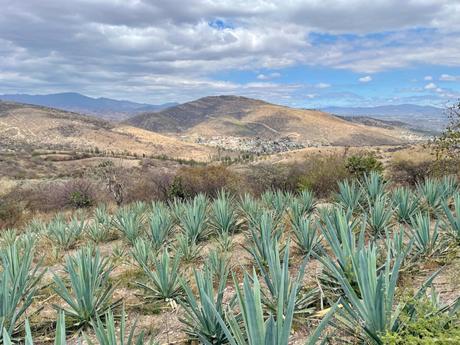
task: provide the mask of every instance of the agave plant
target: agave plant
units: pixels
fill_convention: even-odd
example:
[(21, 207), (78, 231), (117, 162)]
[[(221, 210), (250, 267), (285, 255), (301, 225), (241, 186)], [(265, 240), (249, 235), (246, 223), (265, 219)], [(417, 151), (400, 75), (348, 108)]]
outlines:
[(387, 182), (385, 181), (380, 173), (373, 171), (369, 175), (365, 175), (363, 180), (362, 187), (366, 194), (367, 194), (367, 198), (369, 205), (373, 205), (374, 202), (379, 198), (383, 197), (386, 193)]
[(3, 269), (0, 273), (0, 327), (6, 335), (10, 337), (16, 334), (20, 326), (19, 322), (22, 316), (25, 314), (38, 290), (38, 284), (45, 271), (39, 272), (40, 268), (39, 264), (32, 268), (33, 254), (33, 248), (31, 247), (20, 250), (16, 242), (1, 252), (1, 265)]
[[(328, 216), (324, 218), (324, 224), (320, 224), (322, 234), (330, 246), (333, 256), (337, 262), (337, 264), (348, 276), (352, 276), (352, 258), (356, 252), (364, 247), (365, 241), (365, 222), (363, 222), (358, 239), (356, 237), (354, 232), (355, 224), (351, 222), (349, 218), (343, 209), (337, 208), (332, 213), (333, 216)], [(338, 281), (333, 272), (327, 269), (327, 266), (324, 274), (321, 278), (325, 286), (334, 294), (340, 294)], [(323, 256), (329, 256), (326, 252)], [(314, 255), (319, 258), (319, 255)]]
[(396, 213), (397, 218), (400, 223), (410, 223), (411, 219), (419, 209), (420, 200), (418, 196), (413, 195), (413, 194), (407, 187), (401, 187), (396, 189), (393, 193), (392, 198), (393, 206), (395, 207)]
[[(351, 257), (351, 275), (343, 270), (340, 264), (330, 257), (321, 257), (320, 260), (323, 264), (336, 278), (340, 284), (344, 295), (342, 303), (343, 309), (335, 315), (333, 326), (363, 342), (382, 345), (383, 341), (381, 337), (388, 332), (397, 332), (402, 324), (400, 316), (403, 311), (413, 315), (414, 309), (412, 304), (396, 303), (396, 292), (400, 269), (405, 253), (401, 253), (393, 260), (388, 252), (383, 268), (379, 269), (377, 249), (374, 245), (369, 248), (362, 248), (356, 251)], [(420, 299), (424, 294), (427, 288), (436, 276), (434, 273), (422, 286), (414, 296), (414, 300)]]
[(443, 177), (440, 182), (440, 186), (442, 197), (443, 199), (447, 199), (454, 195), (458, 190), (459, 185), (456, 177), (451, 175), (449, 175)]
[(186, 263), (190, 263), (194, 261), (200, 254), (201, 249), (203, 244), (198, 243), (198, 244), (194, 242), (190, 243), (188, 238), (184, 235), (179, 235), (176, 240), (174, 247), (176, 253), (180, 256), (182, 261)]
[(111, 217), (108, 212), (107, 210), (107, 206), (105, 204), (101, 204), (94, 210), (94, 214), (93, 217), (96, 222), (107, 227), (110, 227), (111, 221)]
[(141, 268), (145, 266), (150, 267), (154, 260), (157, 254), (157, 250), (152, 244), (149, 240), (145, 240), (145, 239), (139, 236), (134, 243), (131, 249), (131, 255)]
[(218, 318), (225, 320), (225, 314), (224, 293), (228, 276), (228, 270), (219, 278), (217, 288), (214, 288), (214, 276), (210, 270), (206, 270), (202, 272), (195, 270), (194, 274), (198, 297), (195, 297), (191, 287), (187, 284), (183, 284), (185, 295), (184, 301), (181, 303), (185, 311), (185, 317), (180, 319), (186, 326), (185, 331), (191, 338), (204, 344), (228, 344), (224, 330), (219, 322)]
[(250, 231), (250, 239), (253, 244), (245, 247), (255, 260), (265, 265), (268, 261), (269, 256), (276, 250), (276, 245), (280, 238), (282, 231), (279, 227), (276, 226), (276, 222), (272, 213), (268, 212), (264, 212), (261, 217), (260, 222), (257, 227), (251, 226), (249, 227)]
[(110, 227), (97, 221), (94, 221), (87, 226), (86, 227), (86, 236), (94, 243), (101, 243), (108, 240), (110, 236)]
[(449, 232), (453, 234), (454, 238), (458, 241), (460, 241), (460, 193), (456, 193), (453, 198), (454, 200), (454, 208), (453, 213), (450, 209), (446, 201), (443, 202), (442, 205), (446, 220), (444, 223), (444, 227), (448, 229)]
[[(62, 312), (60, 312), (56, 324), (55, 338), (54, 345), (66, 345), (66, 335), (65, 318), (65, 314)], [(29, 322), (26, 318), (25, 325), (25, 330), (24, 345), (33, 345), (34, 342)], [(13, 345), (11, 338), (6, 329), (3, 329), (2, 339), (4, 345)]]
[(241, 198), (239, 203), (239, 207), (242, 218), (244, 218), (248, 227), (256, 227), (259, 222), (261, 217), (264, 212), (264, 209), (258, 200), (257, 200), (249, 194), (244, 194)]
[(431, 256), (440, 253), (445, 247), (445, 242), (441, 240), (440, 235), (438, 229), (439, 222), (437, 220), (433, 227), (431, 223), (430, 215), (426, 213), (425, 214), (419, 213), (411, 219), (412, 227), (412, 234), (414, 237), (414, 243), (418, 253), (427, 256)]
[(286, 210), (293, 199), (293, 195), (289, 193), (285, 193), (281, 190), (271, 191), (270, 190), (265, 192), (261, 195), (261, 199), (264, 204), (275, 213), (275, 218), (281, 218)]
[(115, 288), (109, 281), (109, 276), (113, 268), (109, 264), (108, 258), (101, 258), (99, 250), (95, 250), (94, 257), (92, 248), (86, 247), (77, 252), (74, 256), (69, 256), (66, 261), (65, 266), (65, 271), (69, 280), (69, 287), (62, 278), (55, 274), (53, 279), (55, 284), (54, 290), (65, 302), (66, 306), (62, 308), (57, 305), (53, 305), (58, 310), (62, 309), (68, 317), (74, 321), (74, 326), (79, 328), (88, 326), (93, 319), (99, 315), (103, 315), (120, 304), (120, 300), (112, 302), (112, 295)]
[(421, 198), (424, 204), (425, 208), (427, 208), (429, 212), (437, 213), (441, 205), (444, 198), (444, 191), (442, 186), (438, 180), (430, 178), (428, 178), (422, 183), (418, 183), (416, 187), (417, 191)]
[(227, 254), (220, 252), (216, 250), (212, 250), (208, 255), (204, 263), (204, 269), (211, 272), (211, 274), (219, 280), (224, 276), (228, 275), (229, 267), (229, 258)]
[(140, 345), (149, 344), (151, 345), (158, 344), (152, 341), (146, 342), (144, 330), (139, 335), (135, 335), (135, 332), (137, 324), (137, 319), (134, 323), (128, 334), (126, 324), (126, 314), (123, 306), (123, 308), (119, 324), (117, 325), (112, 311), (110, 310), (105, 314), (103, 318), (98, 317), (96, 320), (91, 322), (91, 325), (94, 331), (97, 342), (94, 342), (84, 333), (85, 342), (89, 345)]
[(210, 300), (209, 307), (212, 308), (228, 340), (229, 344), (234, 345), (264, 345), (268, 344), (287, 345), (289, 341), (293, 318), (298, 286), (294, 283), (287, 300), (287, 305), (284, 305), (285, 300), (281, 298), (277, 301), (276, 309), (275, 313), (271, 313), (265, 318), (261, 296), (261, 286), (256, 274), (254, 273), (252, 278), (245, 273), (242, 290), (235, 280), (235, 285), (237, 292), (237, 298), (242, 320), (232, 313), (227, 313), (227, 320), (223, 320)]
[(207, 224), (207, 212), (208, 202), (204, 194), (200, 194), (195, 197), (185, 208), (182, 214), (181, 213), (179, 217), (180, 221), (179, 227), (180, 226), (189, 243), (196, 243), (206, 238), (207, 234), (206, 228)]
[(293, 199), (290, 204), (289, 217), (292, 224), (301, 218), (310, 216), (313, 212), (316, 206), (316, 203), (312, 192), (305, 190), (303, 190), (300, 194), (298, 198)]
[(363, 196), (363, 191), (357, 183), (353, 180), (352, 182), (346, 180), (338, 183), (339, 191), (336, 197), (337, 202), (348, 211), (353, 214), (357, 208), (358, 209)]
[(144, 265), (143, 268), (148, 280), (147, 283), (138, 282), (136, 283), (146, 291), (146, 298), (155, 301), (165, 301), (174, 300), (178, 301), (182, 297), (183, 293), (181, 283), (182, 278), (179, 271), (180, 255), (176, 255), (174, 259), (171, 260), (167, 249), (165, 248), (160, 258), (155, 259), (152, 266), (152, 270), (148, 267)]
[(311, 220), (306, 216), (300, 216), (302, 217), (292, 220), (291, 219), (292, 230), (294, 234), (294, 241), (303, 254), (308, 256), (314, 252), (317, 252), (319, 248), (321, 239), (317, 228), (311, 225)]
[(144, 208), (139, 207), (132, 207), (130, 208), (126, 207), (119, 209), (113, 220), (113, 224), (118, 231), (120, 231), (130, 244), (133, 244), (137, 238), (141, 235), (143, 229), (144, 221), (144, 213), (140, 211)]
[[(277, 311), (279, 300), (282, 299), (284, 307), (288, 306), (291, 289), (296, 288), (298, 292), (296, 296), (294, 309), (296, 314), (304, 316), (304, 317), (312, 314), (314, 310), (314, 305), (318, 293), (318, 289), (312, 289), (302, 294), (298, 289), (303, 278), (306, 261), (302, 264), (295, 280), (292, 279), (289, 274), (289, 240), (288, 240), (282, 261), (279, 252), (279, 246), (275, 242), (275, 250), (271, 251), (266, 265), (256, 259), (256, 263), (267, 288), (262, 290), (262, 302), (273, 312)], [(285, 309), (282, 314), (286, 313)]]
[(228, 193), (223, 190), (218, 193), (218, 194), (212, 205), (211, 210), (212, 211), (210, 223), (211, 228), (219, 235), (223, 233), (233, 234), (238, 231), (241, 224), (241, 222), (238, 218), (236, 211), (233, 206), (233, 200)]
[(84, 220), (80, 220), (76, 217), (73, 217), (69, 223), (67, 223), (62, 215), (58, 215), (48, 224), (47, 231), (47, 235), (50, 240), (61, 248), (66, 250), (72, 248), (76, 243), (85, 229), (86, 224)]
[(150, 217), (149, 224), (148, 235), (152, 246), (156, 251), (160, 250), (163, 246), (168, 244), (170, 236), (174, 227), (174, 223), (166, 207), (157, 205), (154, 209)]
[(392, 208), (388, 206), (388, 201), (386, 196), (381, 195), (376, 197), (371, 206), (369, 207), (367, 221), (369, 229), (374, 237), (374, 239), (379, 237), (386, 232), (386, 230), (389, 226), (392, 218), (393, 212)]

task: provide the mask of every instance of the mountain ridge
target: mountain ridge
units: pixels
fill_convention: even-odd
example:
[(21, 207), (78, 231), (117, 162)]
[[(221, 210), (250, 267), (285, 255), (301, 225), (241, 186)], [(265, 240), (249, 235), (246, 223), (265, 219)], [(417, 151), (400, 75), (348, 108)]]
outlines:
[(177, 105), (177, 103), (167, 103), (158, 105), (154, 105), (145, 103), (138, 103), (126, 100), (119, 100), (103, 97), (94, 98), (75, 92), (62, 92), (64, 93), (44, 94), (6, 94), (0, 95), (0, 100), (18, 102), (18, 103), (44, 106), (69, 111), (91, 115), (105, 119), (113, 120), (117, 121), (126, 119), (134, 114), (140, 113), (146, 111), (157, 111), (162, 110), (168, 107)]

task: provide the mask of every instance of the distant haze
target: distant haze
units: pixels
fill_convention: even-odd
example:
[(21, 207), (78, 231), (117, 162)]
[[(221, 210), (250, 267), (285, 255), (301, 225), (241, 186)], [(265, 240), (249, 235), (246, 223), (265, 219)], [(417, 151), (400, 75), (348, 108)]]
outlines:
[(321, 110), (337, 115), (344, 116), (366, 116), (384, 120), (399, 121), (409, 124), (411, 127), (423, 130), (437, 132), (441, 131), (446, 125), (448, 120), (444, 109), (431, 106), (423, 106), (411, 104), (403, 104), (399, 105), (390, 105), (370, 107), (326, 107)]

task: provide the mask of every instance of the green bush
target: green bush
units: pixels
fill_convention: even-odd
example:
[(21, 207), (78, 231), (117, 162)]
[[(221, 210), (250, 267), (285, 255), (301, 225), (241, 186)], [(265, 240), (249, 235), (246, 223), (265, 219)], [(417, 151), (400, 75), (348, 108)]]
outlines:
[(413, 302), (416, 310), (416, 315), (421, 315), (421, 317), (412, 317), (402, 314), (401, 319), (404, 327), (397, 332), (390, 332), (382, 336), (383, 344), (388, 345), (424, 345), (447, 344), (460, 344), (460, 319), (458, 313), (455, 315), (449, 315), (449, 313), (440, 313), (432, 301), (427, 298), (423, 300)]
[(383, 165), (375, 156), (371, 154), (365, 155), (355, 155), (351, 156), (347, 159), (345, 164), (346, 168), (350, 174), (354, 177), (359, 178), (370, 173), (370, 172), (375, 171), (380, 173), (383, 172)]

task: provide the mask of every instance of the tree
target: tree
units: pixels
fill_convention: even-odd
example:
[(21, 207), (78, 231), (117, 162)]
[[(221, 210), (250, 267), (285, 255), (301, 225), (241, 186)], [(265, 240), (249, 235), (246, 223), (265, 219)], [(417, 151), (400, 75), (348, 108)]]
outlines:
[(449, 123), (445, 130), (441, 134), (432, 141), (437, 161), (453, 160), (457, 161), (460, 157), (460, 99), (458, 102), (451, 106), (447, 108), (447, 114), (449, 121)]

